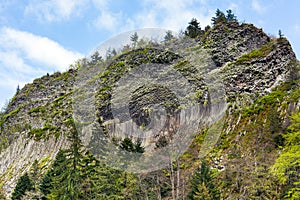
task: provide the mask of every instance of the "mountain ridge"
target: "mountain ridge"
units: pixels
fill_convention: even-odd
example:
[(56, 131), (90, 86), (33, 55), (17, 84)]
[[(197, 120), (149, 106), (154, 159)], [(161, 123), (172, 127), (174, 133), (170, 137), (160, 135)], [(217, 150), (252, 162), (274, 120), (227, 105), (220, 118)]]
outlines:
[[(272, 91), (298, 79), (299, 71), (299, 64), (289, 42), (286, 38), (271, 38), (259, 29), (250, 24), (240, 24), (236, 22), (232, 22), (225, 24), (217, 24), (195, 38), (196, 45), (188, 48), (194, 47), (200, 51), (209, 52), (211, 59), (210, 71), (217, 77), (223, 77), (226, 96), (226, 100), (229, 105), (226, 122), (230, 125), (224, 127), (220, 139), (215, 148), (226, 152), (225, 146), (229, 144), (227, 137), (232, 139), (230, 134), (237, 129), (242, 131), (233, 140), (238, 144), (239, 139), (247, 133), (242, 127), (246, 130), (248, 125), (245, 119), (257, 121), (246, 117), (251, 117), (251, 110), (247, 114), (244, 108), (252, 108), (250, 102), (256, 102), (265, 96), (272, 95)], [(74, 127), (72, 126), (73, 114), (73, 96), (75, 80), (82, 63), (78, 62), (75, 67), (63, 73), (57, 72), (51, 75), (46, 75), (33, 81), (33, 83), (27, 84), (13, 97), (6, 109), (5, 113), (1, 114), (0, 168), (1, 178), (1, 187), (6, 197), (12, 193), (19, 177), (26, 172), (30, 171), (35, 160), (40, 163), (40, 177), (47, 172), (60, 149), (68, 148), (71, 144), (68, 137)], [(101, 79), (106, 78), (104, 85), (110, 86), (119, 80), (120, 74), (137, 65), (149, 62), (166, 63), (172, 60), (176, 61), (177, 70), (185, 73), (190, 81), (195, 79), (195, 75), (205, 73), (205, 69), (196, 71), (177, 57), (176, 54), (172, 55), (167, 51), (160, 51), (151, 47), (146, 47), (135, 49), (128, 54), (124, 53), (113, 58), (117, 62), (112, 62), (102, 74), (98, 74)], [(288, 117), (293, 112), (290, 110), (299, 111), (300, 102), (297, 90), (298, 83), (292, 83), (283, 90), (285, 95), (294, 94), (295, 98), (293, 103), (289, 102), (293, 97), (276, 96), (279, 100), (278, 107), (286, 124), (285, 128), (289, 124)], [(222, 156), (217, 150), (213, 150), (210, 158), (215, 168), (231, 164), (238, 160), (235, 156), (240, 157), (237, 152), (228, 152)], [(101, 125), (101, 120), (109, 117), (110, 95), (109, 90), (103, 89), (98, 94), (98, 100), (99, 109), (98, 118)], [(231, 199), (231, 193), (242, 196), (243, 192), (240, 186), (233, 186), (229, 184), (224, 198)], [(193, 155), (193, 147), (200, 146), (196, 141), (201, 139), (204, 133), (196, 135), (190, 151)], [(191, 168), (186, 170), (188, 175), (199, 161), (186, 161)], [(203, 95), (207, 91), (200, 81), (195, 81), (200, 91)], [(286, 99), (288, 107), (279, 108)], [(189, 156), (185, 159), (184, 154), (180, 161), (189, 160)], [(224, 173), (235, 173), (227, 168)], [(229, 161), (228, 155), (234, 156), (233, 160)], [(260, 111), (256, 115), (262, 120)], [(272, 149), (273, 157), (276, 150)], [(253, 160), (252, 154), (248, 159)], [(180, 39), (173, 41), (180, 43)], [(133, 105), (138, 105), (138, 100)], [(235, 192), (233, 187), (238, 187)], [(227, 176), (221, 173), (221, 177)], [(176, 177), (181, 180), (184, 177)], [(225, 186), (219, 186), (222, 190)], [(272, 163), (275, 159), (267, 163)], [(167, 99), (171, 97), (166, 95)]]

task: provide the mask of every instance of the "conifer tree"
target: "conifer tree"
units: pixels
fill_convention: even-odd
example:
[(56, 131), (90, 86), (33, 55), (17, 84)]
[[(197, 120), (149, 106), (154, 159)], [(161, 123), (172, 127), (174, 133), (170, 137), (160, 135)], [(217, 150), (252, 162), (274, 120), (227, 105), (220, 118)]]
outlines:
[(66, 156), (64, 151), (60, 150), (57, 154), (53, 164), (51, 168), (46, 174), (43, 178), (40, 185), (40, 190), (43, 194), (44, 195), (44, 199), (46, 199), (46, 196), (49, 195), (56, 186), (57, 182), (54, 182), (58, 179), (56, 178), (60, 176), (65, 173), (66, 173), (64, 166), (66, 164), (67, 160)]
[(224, 13), (218, 9), (216, 11), (216, 15), (215, 13), (216, 16), (212, 18), (212, 21), (214, 25), (221, 23), (226, 23), (227, 21), (227, 20)]
[(12, 200), (19, 200), (24, 196), (27, 191), (30, 191), (34, 189), (34, 184), (32, 180), (30, 178), (28, 174), (29, 173), (26, 173), (18, 179), (16, 186), (12, 194)]
[(213, 183), (212, 176), (209, 166), (205, 160), (203, 160), (200, 167), (196, 170), (194, 175), (191, 181), (191, 190), (189, 194), (188, 193), (188, 198), (192, 200), (204, 200), (211, 199), (216, 200), (220, 199), (220, 195), (218, 190), (215, 187)]
[(237, 18), (234, 14), (231, 9), (230, 9), (225, 12), (227, 13), (226, 18), (227, 22), (237, 22)]
[(198, 23), (197, 19), (193, 18), (189, 23), (188, 27), (186, 28), (185, 35), (191, 37), (191, 38), (195, 38), (202, 33), (199, 22)]
[(171, 31), (169, 31), (171, 30), (167, 31), (165, 36), (164, 37), (164, 41), (166, 42), (171, 40), (175, 38), (174, 37)]
[(134, 34), (130, 36), (130, 39), (133, 43), (133, 47), (135, 48), (137, 44), (138, 40), (138, 35), (136, 31)]

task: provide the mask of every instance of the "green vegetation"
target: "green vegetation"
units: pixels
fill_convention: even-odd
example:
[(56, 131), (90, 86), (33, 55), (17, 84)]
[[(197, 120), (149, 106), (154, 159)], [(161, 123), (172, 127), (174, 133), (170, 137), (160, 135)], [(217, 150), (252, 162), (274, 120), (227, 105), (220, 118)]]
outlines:
[(27, 173), (26, 173), (18, 179), (17, 184), (12, 194), (12, 200), (21, 200), (23, 196), (24, 196), (26, 192), (34, 189), (34, 185), (33, 181), (32, 181)]
[(281, 196), (284, 199), (299, 199), (300, 197), (300, 139), (300, 112), (291, 115), (291, 124), (287, 130), (287, 133), (283, 136), (285, 140), (283, 149), (279, 157), (275, 162), (271, 169), (273, 174), (277, 177), (280, 184), (284, 187), (283, 192)]
[(144, 147), (141, 146), (141, 141), (139, 138), (134, 144), (130, 138), (126, 137), (121, 143), (120, 147), (122, 147), (120, 148), (129, 152), (145, 153), (144, 152)]
[(48, 138), (52, 135), (54, 134), (57, 138), (59, 136), (58, 127), (54, 126), (50, 125), (52, 124), (47, 123), (41, 128), (33, 128), (29, 131), (29, 135), (32, 137), (34, 137), (34, 139), (38, 140)]
[[(179, 158), (171, 159), (165, 168), (145, 174), (135, 174), (126, 172), (110, 167), (103, 160), (95, 158), (82, 144), (75, 127), (75, 122), (72, 117), (71, 98), (72, 92), (62, 91), (52, 96), (51, 100), (46, 104), (41, 100), (35, 104), (30, 102), (28, 108), (20, 106), (6, 115), (0, 113), (0, 127), (4, 124), (5, 133), (10, 136), (17, 132), (29, 131), (29, 136), (37, 140), (46, 139), (53, 135), (57, 137), (63, 132), (68, 138), (68, 148), (58, 152), (54, 160), (49, 154), (23, 168), (30, 171), (19, 179), (13, 194), (14, 199), (30, 199), (34, 196), (38, 199), (146, 199), (235, 199), (295, 199), (299, 198), (300, 138), (300, 115), (298, 110), (289, 118), (290, 113), (297, 109), (300, 95), (296, 68), (288, 82), (282, 84), (266, 95), (262, 96), (259, 92), (251, 96), (247, 94), (237, 95), (234, 91), (228, 95), (228, 99), (231, 103), (222, 124), (216, 124), (223, 128), (219, 138), (213, 149), (202, 160), (201, 153), (208, 145), (203, 142), (212, 135), (208, 126), (204, 125), (194, 139), (188, 150)], [(197, 82), (195, 90), (195, 97), (200, 100), (209, 88), (203, 86), (198, 68), (190, 65), (188, 60), (184, 60), (168, 51), (161, 51), (151, 47), (139, 48), (138, 34), (134, 33), (131, 37), (134, 49), (128, 46), (129, 51), (120, 55), (110, 52), (109, 56), (114, 56), (109, 65), (101, 74), (97, 74), (86, 82), (87, 85), (99, 81), (99, 86), (96, 96), (97, 121), (101, 123), (110, 117), (111, 104), (110, 99), (116, 82), (130, 69), (142, 64), (149, 63), (172, 64), (176, 70), (185, 76), (189, 82)], [(228, 34), (232, 28), (238, 23), (235, 15), (229, 9), (226, 14), (217, 9), (216, 15), (213, 19), (213, 27), (202, 30), (199, 23), (196, 19), (192, 19), (187, 28), (185, 34), (190, 37), (200, 39), (207, 36), (209, 31), (218, 30), (223, 30)], [(134, 105), (136, 99), (143, 100), (148, 103), (157, 103), (154, 99), (166, 108), (175, 110), (180, 106), (178, 101), (163, 87), (155, 85), (147, 85), (142, 87), (131, 96)], [(140, 141), (127, 138), (113, 138), (114, 143), (121, 152), (121, 157), (126, 150), (129, 155), (146, 152)], [(234, 64), (249, 62), (254, 59), (265, 58), (278, 45), (277, 41), (273, 40), (260, 48), (240, 57)], [(157, 135), (156, 150), (168, 146), (170, 138), (164, 135)], [(43, 85), (41, 79), (37, 79), (33, 85), (27, 86), (29, 96), (36, 89), (46, 90), (47, 84)], [(20, 113), (25, 112), (26, 121), (22, 124), (18, 124), (22, 119), (11, 125), (6, 123), (14, 120), (5, 120)], [(70, 80), (73, 76), (69, 73), (58, 73), (52, 77), (55, 81)], [(103, 61), (99, 53), (95, 52), (88, 64), (96, 65)], [(203, 53), (201, 45), (188, 47), (188, 52)], [(2, 146), (10, 144), (12, 137), (4, 137), (0, 142), (0, 151)], [(143, 111), (143, 116), (149, 116), (150, 112), (142, 102), (140, 107), (135, 107)], [(138, 125), (143, 130), (147, 125), (146, 120), (140, 120), (141, 114), (135, 118), (141, 121)], [(244, 101), (239, 102), (244, 96), (246, 100), (254, 100), (253, 104), (243, 107)], [(130, 164), (139, 160), (130, 157), (126, 160)], [(166, 41), (174, 40), (171, 34), (167, 32)], [(44, 124), (39, 128), (32, 128), (36, 122)], [(172, 115), (168, 113), (169, 123), (173, 120)], [(12, 169), (8, 174), (11, 179), (14, 175)], [(105, 133), (106, 124), (100, 124)], [(204, 106), (209, 105), (209, 101), (205, 101)], [(1, 182), (0, 187), (0, 200), (2, 186)], [(84, 99), (84, 95), (77, 97)], [(4, 181), (1, 176), (0, 182)], [(252, 99), (256, 95), (257, 99)]]
[(69, 137), (71, 145), (67, 150), (59, 151), (53, 164), (49, 171), (45, 175), (41, 181), (39, 189), (43, 195), (43, 199), (111, 199), (122, 199), (126, 197), (130, 199), (141, 199), (137, 196), (142, 192), (134, 185), (137, 181), (136, 177), (131, 174), (122, 172), (105, 166), (105, 165), (97, 160), (88, 152), (84, 152), (83, 148), (76, 131), (74, 129)]
[(5, 115), (4, 116), (4, 120), (6, 120), (11, 117), (15, 115), (20, 111), (21, 107), (22, 106), (17, 107), (16, 109)]
[(191, 189), (189, 195), (188, 193), (188, 198), (192, 200), (216, 200), (220, 199), (220, 193), (216, 187), (214, 185), (212, 178), (212, 173), (207, 162), (203, 160), (200, 167), (197, 168), (192, 178), (191, 183)]
[(35, 113), (45, 113), (46, 111), (46, 107), (44, 106), (40, 106), (36, 107), (28, 111), (28, 113), (29, 115)]
[(198, 23), (197, 19), (193, 18), (186, 29), (185, 34), (187, 36), (188, 36), (192, 38), (196, 38), (198, 36), (203, 32), (200, 27), (199, 22)]
[(263, 58), (265, 57), (272, 51), (276, 48), (276, 44), (274, 40), (271, 41), (264, 45), (260, 48), (252, 51), (248, 53), (243, 55), (234, 62), (234, 64), (239, 64), (252, 61), (252, 60), (257, 59)]
[(267, 108), (273, 107), (279, 104), (287, 94), (284, 91), (280, 90), (277, 90), (273, 91), (269, 94), (262, 97), (258, 99), (249, 107), (244, 108), (242, 115), (243, 118), (259, 114)]
[[(204, 30), (201, 29), (200, 24), (196, 18), (193, 18), (188, 24), (188, 25), (184, 33), (185, 35), (191, 38), (197, 38), (203, 36), (205, 36), (210, 29), (210, 26), (206, 26)], [(238, 23), (237, 17), (234, 14), (230, 9), (226, 11), (227, 14), (225, 15), (221, 10), (217, 9), (215, 15), (216, 16), (211, 18), (212, 21), (214, 26), (219, 25), (227, 25), (230, 23)], [(226, 27), (225, 30), (227, 30)]]

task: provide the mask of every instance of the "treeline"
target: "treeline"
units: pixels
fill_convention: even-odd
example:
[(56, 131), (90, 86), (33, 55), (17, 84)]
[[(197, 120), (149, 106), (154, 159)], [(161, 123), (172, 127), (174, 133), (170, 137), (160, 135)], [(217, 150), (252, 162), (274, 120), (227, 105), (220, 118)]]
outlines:
[[(216, 16), (211, 19), (212, 20), (212, 24), (213, 26), (219, 24), (238, 23), (237, 17), (234, 14), (230, 9), (226, 11), (226, 14), (224, 14), (221, 10), (217, 9), (215, 15)], [(202, 31), (200, 24), (196, 18), (193, 18), (189, 23), (184, 33), (186, 37), (187, 36), (193, 38), (195, 38), (202, 35), (210, 29), (211, 28), (208, 24)]]
[[(40, 162), (36, 160), (32, 165), (31, 170), (20, 177), (12, 194), (12, 200), (30, 199), (35, 200), (75, 200), (83, 199), (88, 200), (93, 199), (97, 200), (118, 199), (159, 199), (174, 195), (175, 199), (183, 195), (179, 193), (179, 185), (175, 185), (181, 180), (174, 175), (179, 173), (179, 168), (178, 161), (170, 163), (170, 166), (163, 170), (155, 171), (145, 175), (140, 175), (131, 173), (113, 168), (98, 160), (89, 152), (85, 150), (76, 131), (74, 126), (68, 138), (71, 145), (68, 149), (60, 150), (57, 154), (55, 159), (45, 174), (41, 175)], [(214, 199), (219, 199), (220, 195), (218, 190), (214, 186), (210, 169), (208, 164), (205, 160), (201, 166), (197, 169), (191, 183), (192, 187), (191, 191), (185, 194), (190, 199), (208, 198), (210, 195)], [(126, 138), (117, 145), (125, 151), (132, 152), (143, 153), (144, 149), (141, 145), (141, 141), (133, 142), (130, 138)], [(187, 191), (187, 187), (182, 189)]]

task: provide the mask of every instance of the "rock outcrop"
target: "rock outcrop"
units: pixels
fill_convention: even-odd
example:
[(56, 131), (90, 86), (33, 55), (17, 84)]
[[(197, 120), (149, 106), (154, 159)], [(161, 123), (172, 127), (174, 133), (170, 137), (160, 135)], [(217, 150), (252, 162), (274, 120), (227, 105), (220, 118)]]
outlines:
[[(14, 96), (7, 108), (5, 113), (1, 115), (0, 150), (0, 185), (9, 197), (16, 183), (17, 179), (25, 172), (29, 170), (35, 159), (43, 166), (43, 174), (59, 150), (68, 146), (67, 137), (71, 129), (70, 122), (73, 118), (73, 98), (75, 78), (78, 73), (77, 69), (71, 69), (66, 72), (47, 75), (33, 81), (33, 83), (28, 84)], [(288, 79), (296, 62), (296, 58), (287, 38), (271, 39), (262, 30), (255, 27), (251, 24), (241, 24), (235, 23), (221, 24), (217, 25), (207, 31), (197, 40), (197, 47), (202, 51), (208, 51), (215, 65), (210, 70), (213, 75), (222, 79), (228, 99), (235, 99), (236, 95), (245, 93), (260, 96), (266, 94), (279, 83)], [(207, 103), (209, 97), (205, 82), (201, 78), (202, 72), (188, 64), (188, 60), (183, 60), (179, 55), (167, 50), (163, 51), (157, 48), (136, 49), (119, 56), (107, 66), (107, 70), (99, 74), (95, 73), (93, 78), (101, 80), (100, 88), (97, 92), (96, 99), (98, 122), (113, 119), (110, 100), (112, 95), (111, 89), (124, 73), (138, 65), (150, 63), (167, 64), (174, 64), (180, 73), (196, 86), (193, 90), (199, 92), (199, 103)], [(130, 99), (130, 114), (140, 127), (148, 124), (147, 118), (142, 117), (149, 115), (142, 108), (163, 99), (164, 103), (173, 103), (167, 106), (171, 115), (178, 106), (177, 101), (165, 88), (160, 88), (154, 91), (156, 86), (152, 85), (150, 89), (142, 87), (132, 96), (136, 99)], [(148, 100), (142, 96), (148, 94), (152, 96), (165, 94), (165, 98)], [(183, 48), (194, 48), (192, 46)]]

